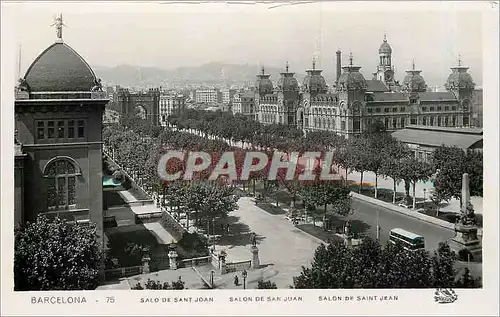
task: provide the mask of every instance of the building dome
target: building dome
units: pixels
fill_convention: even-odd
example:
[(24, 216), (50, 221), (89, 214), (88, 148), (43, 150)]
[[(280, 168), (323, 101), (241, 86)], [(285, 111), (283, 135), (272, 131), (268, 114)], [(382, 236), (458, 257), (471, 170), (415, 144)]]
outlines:
[(293, 76), (293, 72), (288, 74), (292, 74), (292, 76), (284, 76), (279, 79), (277, 83), (277, 88), (278, 88), (282, 91), (298, 91), (298, 83), (297, 79)]
[(459, 66), (452, 68), (452, 72), (449, 76), (445, 85), (447, 89), (474, 89), (475, 85), (471, 76), (467, 71), (468, 68)]
[(415, 69), (415, 62), (413, 61), (411, 70), (406, 71), (406, 75), (403, 81), (402, 85), (403, 89), (409, 92), (424, 92), (427, 90), (427, 86), (423, 77), (420, 75), (421, 71)]
[(69, 46), (61, 42), (56, 42), (50, 46), (38, 56), (28, 69), (24, 78), (31, 92), (50, 92), (71, 91), (76, 92), (87, 91), (91, 91), (98, 81), (93, 71), (83, 58)]
[(302, 86), (304, 90), (305, 91), (317, 93), (326, 93), (328, 89), (326, 82), (324, 78), (321, 74), (322, 70), (316, 69), (315, 66), (315, 60), (313, 60), (313, 65), (312, 69), (308, 70), (307, 69), (307, 74), (303, 81), (303, 85)]
[(274, 92), (273, 91), (273, 84), (271, 80), (270, 79), (270, 75), (266, 74), (264, 68), (262, 68), (262, 71), (260, 75), (257, 75), (257, 78), (255, 82), (255, 87), (256, 91), (262, 94), (266, 94)]
[(322, 75), (318, 74), (309, 74), (304, 78), (303, 83), (304, 90), (305, 89), (309, 91), (323, 93), (327, 91), (327, 86), (326, 81)]
[(354, 72), (345, 72), (340, 76), (339, 81), (339, 86), (344, 86), (345, 88), (349, 90), (356, 89), (366, 89), (366, 81), (363, 75), (358, 71)]
[(417, 92), (425, 92), (427, 88), (427, 86), (423, 77), (418, 73), (416, 73), (412, 71), (408, 71), (403, 81), (402, 86), (408, 90), (408, 91)]
[(390, 54), (392, 53), (392, 49), (390, 45), (387, 43), (387, 39), (385, 35), (384, 38), (384, 39), (379, 49), (379, 54)]
[(362, 68), (358, 66), (353, 66), (353, 59), (352, 54), (350, 54), (349, 61), (349, 65), (342, 67), (344, 72), (340, 75), (338, 82), (340, 89), (354, 90), (361, 89), (366, 89), (367, 85), (364, 76), (358, 71)]
[(276, 89), (280, 91), (286, 92), (295, 91), (299, 91), (299, 87), (297, 79), (294, 77), (294, 73), (293, 72), (289, 72), (289, 66), (287, 61), (285, 69), (285, 72), (280, 73), (281, 77), (282, 78), (279, 78), (276, 84)]

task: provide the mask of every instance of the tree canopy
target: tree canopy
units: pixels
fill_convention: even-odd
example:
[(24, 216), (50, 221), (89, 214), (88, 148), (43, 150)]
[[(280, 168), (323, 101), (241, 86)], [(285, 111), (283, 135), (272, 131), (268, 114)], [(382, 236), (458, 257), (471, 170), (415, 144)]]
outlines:
[(322, 244), (316, 250), (311, 267), (303, 267), (300, 275), (294, 278), (294, 287), (309, 289), (352, 288), (444, 288), (454, 287), (456, 272), (454, 268), (455, 256), (446, 243), (440, 243), (438, 250), (431, 255), (426, 251), (408, 251), (397, 245), (389, 244), (382, 246), (376, 241), (366, 237), (359, 247), (349, 248), (344, 243), (335, 241), (327, 246)]
[(82, 225), (67, 222), (62, 219), (56, 218), (52, 220), (43, 215), (39, 215), (36, 222), (27, 223), (23, 226), (15, 229), (14, 260), (14, 272), (15, 290), (21, 291), (36, 290), (93, 290), (98, 286), (99, 278), (99, 267), (102, 255), (94, 224)]

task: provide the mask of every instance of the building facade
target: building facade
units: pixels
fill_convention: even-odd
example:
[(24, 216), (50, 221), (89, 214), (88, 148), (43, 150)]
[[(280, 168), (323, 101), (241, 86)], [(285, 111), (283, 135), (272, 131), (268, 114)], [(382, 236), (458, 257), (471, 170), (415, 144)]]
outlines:
[(472, 101), (475, 84), (460, 60), (457, 66), (453, 67), (445, 85), (447, 92), (429, 92), (421, 71), (416, 68), (414, 62), (407, 71), (401, 84), (395, 79), (392, 61), (392, 50), (385, 37), (379, 49), (379, 63), (372, 79), (366, 80), (360, 72), (361, 67), (354, 65), (352, 53), (346, 66), (341, 66), (341, 52), (337, 51), (337, 76), (332, 88), (328, 87), (320, 69), (316, 69), (315, 61), (307, 73), (300, 88), (293, 74), (288, 71), (288, 64), (274, 88), (269, 75), (263, 72), (258, 75), (255, 84), (255, 119), (265, 124), (276, 123), (296, 126), (304, 130), (328, 130), (346, 136), (358, 134), (365, 130), (367, 126), (376, 121), (381, 121), (388, 131), (396, 131), (410, 124), (441, 127), (470, 127), (472, 117)]
[(197, 89), (195, 92), (195, 96), (194, 96), (197, 103), (203, 103), (214, 104), (219, 102), (219, 90), (217, 89), (210, 88), (207, 88), (203, 89)]
[(171, 115), (179, 115), (185, 110), (186, 106), (186, 99), (184, 95), (172, 93), (165, 94), (160, 94), (159, 109), (160, 124), (163, 126), (167, 126), (167, 118)]
[(120, 115), (136, 115), (148, 121), (153, 125), (157, 125), (160, 123), (159, 116), (160, 89), (156, 88), (151, 88), (146, 91), (141, 91), (135, 92), (122, 88), (115, 93), (115, 98), (114, 98), (117, 110), (119, 111)]
[(225, 105), (231, 104), (233, 102), (234, 96), (236, 93), (236, 89), (231, 89), (227, 88), (221, 90), (221, 94), (222, 98), (221, 97), (221, 102)]
[(458, 147), (465, 151), (470, 150), (483, 151), (483, 131), (479, 128), (465, 128), (443, 127), (415, 125), (409, 125), (403, 129), (393, 132), (391, 136), (404, 143), (413, 151), (415, 159), (427, 162), (431, 162), (433, 151), (442, 146)]
[(96, 224), (99, 240), (104, 248), (103, 219), (102, 153), (102, 119), (105, 107), (109, 100), (107, 92), (102, 90), (100, 81), (82, 57), (62, 40), (62, 33), (59, 29), (57, 40), (36, 58), (28, 69), (16, 88), (15, 111), (16, 146), (15, 169), (15, 222), (21, 223), (35, 219), (38, 214), (44, 214), (50, 217), (57, 216), (72, 222)]
[(480, 88), (479, 89), (475, 89), (473, 96), (472, 107), (473, 107), (472, 114), (472, 122), (474, 126), (479, 127), (483, 127), (483, 90), (484, 89)]

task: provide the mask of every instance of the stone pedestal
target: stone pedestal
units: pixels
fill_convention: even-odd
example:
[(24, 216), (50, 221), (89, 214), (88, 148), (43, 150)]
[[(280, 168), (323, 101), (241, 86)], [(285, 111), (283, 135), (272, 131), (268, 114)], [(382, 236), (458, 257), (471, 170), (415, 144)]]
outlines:
[(454, 252), (458, 254), (461, 250), (466, 249), (470, 252), (472, 256), (474, 261), (482, 261), (482, 248), (481, 241), (479, 240), (477, 235), (478, 229), (475, 225), (464, 225), (459, 223), (455, 225), (455, 230), (456, 234), (454, 238), (451, 239), (449, 243), (450, 247)]
[(251, 268), (254, 269), (258, 269), (260, 268), (260, 264), (259, 253), (258, 255), (259, 250), (256, 246), (252, 246), (251, 249), (252, 255), (251, 264)]
[(344, 234), (344, 242), (347, 247), (352, 247), (352, 243), (353, 235), (351, 234)]
[(176, 270), (177, 268), (177, 259), (178, 255), (175, 251), (171, 251), (168, 253), (170, 268), (172, 270)]
[(472, 256), (474, 261), (482, 261), (482, 246), (477, 234), (478, 230), (477, 226), (475, 224), (475, 217), (473, 207), (470, 201), (470, 194), (469, 175), (465, 172), (462, 176), (462, 203), (460, 220), (455, 226), (455, 237), (451, 239), (449, 244), (451, 249), (457, 253), (464, 249), (468, 250)]
[(149, 263), (151, 259), (150, 258), (148, 255), (145, 255), (142, 259), (142, 265), (143, 269), (142, 273), (145, 274), (150, 273), (150, 270)]
[(220, 270), (221, 274), (225, 274), (227, 273), (226, 262), (224, 256), (222, 259), (221, 257), (220, 264)]

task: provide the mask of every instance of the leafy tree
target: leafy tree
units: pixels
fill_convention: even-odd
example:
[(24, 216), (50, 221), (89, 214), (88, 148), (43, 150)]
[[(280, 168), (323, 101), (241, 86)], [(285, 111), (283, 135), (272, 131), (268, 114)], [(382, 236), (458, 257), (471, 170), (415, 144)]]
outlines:
[(470, 181), (470, 192), (471, 196), (482, 196), (483, 188), (483, 156), (481, 152), (470, 150), (466, 152), (459, 148), (442, 146), (434, 151), (433, 156), (433, 163), (438, 171), (434, 185), (447, 196), (455, 198), (459, 200), (462, 207), (461, 195), (462, 183), (462, 175), (468, 172)]
[(258, 282), (257, 288), (260, 289), (277, 289), (276, 283), (270, 281), (266, 281), (260, 280)]
[(384, 161), (381, 169), (381, 173), (384, 175), (391, 177), (393, 181), (393, 204), (395, 204), (396, 203), (397, 185), (403, 178), (402, 167), (402, 162), (394, 159), (389, 159), (385, 161)]
[(41, 214), (35, 221), (15, 229), (14, 260), (14, 274), (15, 290), (19, 291), (38, 290), (91, 290), (97, 288), (99, 281), (99, 268), (102, 257), (101, 249), (96, 232), (96, 228), (93, 223), (86, 226), (70, 223), (58, 218), (52, 220)]
[(413, 158), (407, 159), (401, 162), (402, 166), (401, 175), (405, 182), (406, 197), (409, 197), (409, 186), (411, 183), (413, 190), (413, 209), (415, 209), (416, 200), (415, 193), (415, 186), (418, 181), (426, 181), (431, 177), (433, 173), (432, 166), (425, 162), (419, 161)]
[[(322, 244), (316, 250), (313, 261), (310, 267), (303, 267), (300, 275), (294, 278), (294, 288), (322, 289), (337, 288), (426, 288), (438, 285), (442, 287), (453, 287), (454, 272), (452, 269), (454, 262), (448, 247), (443, 245), (432, 257), (425, 251), (419, 251), (413, 252), (405, 250), (400, 246), (391, 244), (382, 247), (372, 239), (366, 237), (358, 248), (349, 248), (343, 242), (335, 241), (326, 246)], [(435, 265), (441, 266), (435, 271)]]
[(466, 165), (467, 163), (466, 171), (469, 175), (470, 181), (470, 196), (476, 196), (483, 197), (483, 153), (479, 151), (469, 150), (468, 149), (466, 157)]
[(354, 139), (350, 144), (349, 150), (350, 152), (350, 158), (352, 169), (360, 173), (359, 194), (362, 190), (362, 184), (363, 180), (364, 172), (369, 170), (371, 166), (371, 159), (375, 156), (370, 150), (370, 144), (369, 139), (361, 137)]
[(470, 275), (470, 271), (469, 268), (465, 268), (464, 272), (461, 277), (460, 280), (456, 283), (456, 287), (459, 288), (480, 288), (481, 286), (481, 278), (475, 279)]
[(436, 210), (436, 216), (440, 215), (439, 214), (440, 204), (444, 201), (449, 201), (451, 197), (450, 196), (449, 197), (447, 192), (442, 190), (442, 189), (443, 188), (438, 186), (431, 189), (430, 194), (430, 199), (433, 203), (434, 206)]
[(454, 283), (454, 278), (456, 274), (454, 267), (455, 259), (455, 255), (448, 244), (442, 242), (438, 244), (438, 249), (434, 252), (434, 256), (432, 258), (432, 270), (434, 287), (439, 288), (444, 288), (448, 287)]
[(161, 283), (160, 281), (154, 281), (150, 279), (149, 278), (143, 287), (139, 282), (134, 286), (130, 288), (133, 290), (145, 290), (143, 289), (150, 290), (183, 290), (184, 288), (185, 283), (179, 275), (179, 279), (176, 281), (172, 281), (170, 285), (168, 282)]
[(373, 135), (381, 134), (386, 133), (386, 127), (384, 123), (380, 120), (375, 120), (367, 126), (365, 132), (364, 130), (364, 134)]

